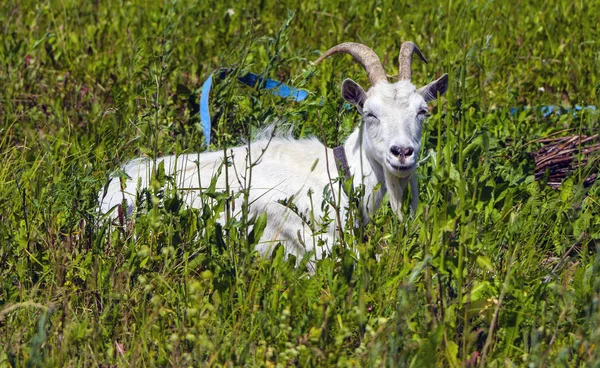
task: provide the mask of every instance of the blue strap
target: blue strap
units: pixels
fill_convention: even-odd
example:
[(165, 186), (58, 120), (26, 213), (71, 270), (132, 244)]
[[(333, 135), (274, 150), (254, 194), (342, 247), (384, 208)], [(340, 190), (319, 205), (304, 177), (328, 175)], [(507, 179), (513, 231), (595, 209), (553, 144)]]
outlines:
[(201, 125), (204, 133), (206, 146), (210, 146), (211, 135), (211, 120), (209, 106), (209, 96), (212, 85), (213, 79), (212, 73), (203, 84), (202, 89), (200, 100), (200, 112)]
[(254, 87), (262, 85), (262, 88), (266, 90), (272, 90), (273, 94), (283, 98), (291, 98), (291, 99), (299, 102), (302, 101), (308, 97), (308, 92), (304, 90), (294, 88), (287, 85), (279, 81), (274, 80), (270, 79), (265, 79), (260, 76), (253, 73), (247, 73), (247, 74), (238, 78), (239, 81), (249, 86)]
[(544, 106), (537, 108), (529, 108), (531, 107), (520, 108), (514, 107), (510, 109), (510, 114), (515, 116), (518, 112), (529, 109), (533, 109), (535, 111), (539, 111), (543, 117), (547, 117), (553, 114), (560, 115), (564, 113), (573, 113), (573, 116), (577, 116), (577, 113), (584, 110), (595, 111), (597, 110), (596, 106), (591, 105), (583, 107), (579, 105), (576, 105), (572, 108), (561, 108), (560, 106), (548, 105), (549, 106)]
[[(296, 89), (276, 80), (266, 79), (254, 73), (248, 73), (238, 78), (238, 81), (252, 87), (259, 87), (267, 90), (271, 90), (273, 94), (283, 98), (289, 98), (298, 102), (302, 101), (308, 97), (308, 93), (306, 90)], [(200, 119), (205, 138), (205, 142), (207, 146), (210, 144), (211, 136), (211, 121), (209, 105), (209, 99), (210, 91), (212, 86), (214, 73), (212, 73), (203, 84), (200, 99)], [(221, 80), (231, 71), (227, 69), (221, 69), (217, 75)]]

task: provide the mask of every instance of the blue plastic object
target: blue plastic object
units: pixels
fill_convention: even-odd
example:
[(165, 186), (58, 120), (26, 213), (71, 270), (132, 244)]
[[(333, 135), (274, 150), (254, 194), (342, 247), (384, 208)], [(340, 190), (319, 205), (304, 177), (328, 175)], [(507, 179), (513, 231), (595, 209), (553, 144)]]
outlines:
[(210, 144), (211, 136), (211, 120), (209, 106), (209, 96), (212, 85), (213, 79), (212, 73), (203, 84), (202, 89), (200, 100), (200, 111), (199, 109), (201, 124), (205, 138), (205, 142), (207, 146)]
[[(308, 97), (308, 91), (294, 88), (279, 81), (264, 78), (254, 73), (248, 73), (238, 78), (238, 81), (251, 87), (260, 86), (264, 89), (271, 90), (273, 94), (283, 98), (289, 98), (296, 101), (302, 101)], [(209, 104), (209, 97), (215, 74), (222, 80), (230, 71), (227, 69), (221, 69), (218, 73), (214, 73), (209, 76), (203, 84), (200, 99), (200, 119), (205, 138), (205, 142), (207, 146), (211, 143), (211, 120)]]

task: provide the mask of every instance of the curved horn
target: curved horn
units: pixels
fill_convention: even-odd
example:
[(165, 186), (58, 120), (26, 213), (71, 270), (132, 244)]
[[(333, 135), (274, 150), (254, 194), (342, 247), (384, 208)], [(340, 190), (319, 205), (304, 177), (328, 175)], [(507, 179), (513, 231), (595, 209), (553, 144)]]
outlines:
[(412, 72), (411, 70), (412, 58), (413, 53), (415, 53), (426, 63), (428, 63), (427, 59), (423, 56), (420, 50), (416, 45), (416, 44), (410, 41), (402, 43), (401, 49), (398, 60), (399, 64), (399, 71), (398, 75), (400, 80), (411, 80)]
[(333, 47), (322, 54), (314, 63), (316, 64), (330, 56), (337, 53), (349, 53), (358, 62), (362, 65), (366, 72), (370, 82), (373, 85), (383, 81), (387, 83), (387, 76), (379, 58), (373, 50), (367, 46), (359, 43), (350, 42), (346, 42)]

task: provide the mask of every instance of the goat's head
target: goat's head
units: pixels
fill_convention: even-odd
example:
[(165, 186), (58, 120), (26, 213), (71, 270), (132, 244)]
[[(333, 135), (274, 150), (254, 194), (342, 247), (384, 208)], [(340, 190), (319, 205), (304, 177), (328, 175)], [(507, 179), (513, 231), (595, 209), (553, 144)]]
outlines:
[(448, 74), (444, 75), (438, 79), (418, 89), (411, 82), (411, 66), (413, 53), (417, 54), (423, 61), (427, 62), (418, 47), (412, 42), (403, 42), (399, 57), (399, 80), (394, 83), (388, 83), (387, 76), (379, 59), (373, 50), (363, 44), (348, 42), (335, 46), (324, 53), (315, 63), (337, 53), (348, 53), (363, 66), (369, 78), (371, 86), (366, 93), (360, 85), (348, 78), (342, 83), (342, 97), (356, 107), (363, 118), (363, 148), (370, 160), (374, 160), (383, 168), (386, 178), (407, 178), (415, 171), (417, 158), (421, 145), (421, 126), (428, 113), (427, 103), (446, 92), (448, 85)]

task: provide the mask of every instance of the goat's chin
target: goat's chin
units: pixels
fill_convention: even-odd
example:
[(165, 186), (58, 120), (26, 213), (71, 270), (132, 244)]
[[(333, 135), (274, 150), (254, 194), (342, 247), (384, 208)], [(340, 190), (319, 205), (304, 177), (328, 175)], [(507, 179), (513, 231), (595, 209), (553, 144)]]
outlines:
[(400, 170), (392, 171), (391, 174), (399, 178), (404, 179), (409, 178), (414, 172), (415, 171), (414, 168), (409, 170)]

